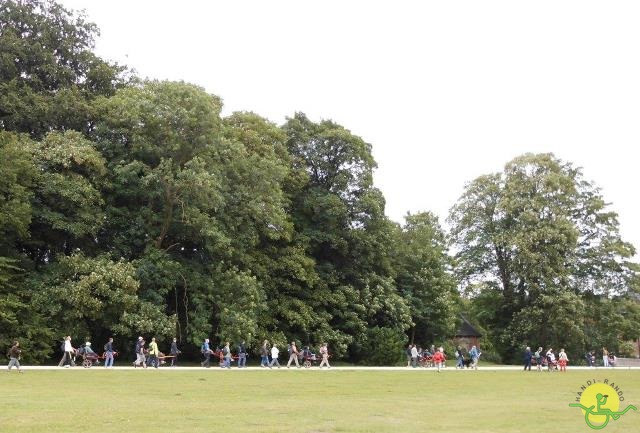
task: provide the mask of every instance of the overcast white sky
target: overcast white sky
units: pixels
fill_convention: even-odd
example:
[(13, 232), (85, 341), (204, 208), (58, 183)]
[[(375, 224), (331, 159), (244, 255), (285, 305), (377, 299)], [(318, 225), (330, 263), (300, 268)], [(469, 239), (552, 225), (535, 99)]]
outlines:
[(238, 110), (253, 111), (279, 124), (296, 111), (303, 111), (313, 119), (331, 118), (371, 143), (379, 166), (374, 180), (387, 199), (387, 215), (399, 222), (408, 211), (432, 210), (443, 220), (469, 181), (480, 175), (500, 170), (511, 158), (526, 152), (550, 152), (583, 168), (586, 178), (601, 186), (606, 199), (619, 214), (623, 237), (640, 248), (640, 206), (637, 193), (640, 132), (640, 1), (631, 1), (357, 1), (241, 1), (218, 1), (62, 0), (70, 9), (83, 9), (102, 31), (96, 47), (99, 55), (134, 67), (142, 77), (190, 81), (223, 98), (226, 114)]

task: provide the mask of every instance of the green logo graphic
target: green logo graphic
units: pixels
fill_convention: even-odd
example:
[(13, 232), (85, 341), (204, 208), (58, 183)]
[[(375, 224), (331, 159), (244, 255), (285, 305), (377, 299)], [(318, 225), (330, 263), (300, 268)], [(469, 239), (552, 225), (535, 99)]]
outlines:
[(629, 405), (619, 412), (620, 402), (624, 400), (622, 391), (618, 387), (613, 384), (609, 385), (607, 379), (602, 383), (597, 383), (589, 381), (587, 386), (581, 388), (582, 392), (578, 392), (579, 403), (572, 403), (568, 405), (571, 407), (578, 407), (582, 410), (586, 424), (591, 428), (597, 430), (604, 429), (612, 418), (615, 421), (632, 409), (637, 410), (634, 405)]

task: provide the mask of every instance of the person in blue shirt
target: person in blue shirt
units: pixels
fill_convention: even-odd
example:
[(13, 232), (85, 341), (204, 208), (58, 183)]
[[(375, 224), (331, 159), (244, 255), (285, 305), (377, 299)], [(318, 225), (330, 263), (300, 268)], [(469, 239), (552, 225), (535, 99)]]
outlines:
[(113, 338), (109, 338), (108, 342), (104, 345), (104, 355), (105, 361), (104, 368), (112, 368), (113, 366), (114, 359)]
[(202, 367), (209, 368), (210, 366), (210, 358), (212, 351), (209, 344), (209, 339), (205, 339), (202, 346), (201, 347), (201, 352), (204, 356), (204, 360), (201, 364)]
[(476, 371), (479, 358), (481, 354), (476, 347), (477, 346), (472, 346), (472, 348), (469, 353), (470, 356), (472, 361), (472, 366)]
[(221, 367), (224, 368), (230, 369), (231, 362), (232, 358), (232, 354), (230, 348), (230, 343), (226, 342), (224, 347), (222, 349), (222, 362)]

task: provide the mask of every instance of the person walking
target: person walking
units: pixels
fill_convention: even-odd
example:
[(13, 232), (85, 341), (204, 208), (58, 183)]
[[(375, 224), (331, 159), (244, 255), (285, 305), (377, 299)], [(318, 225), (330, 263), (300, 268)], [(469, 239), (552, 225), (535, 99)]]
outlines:
[(477, 369), (478, 363), (481, 352), (475, 347), (477, 346), (472, 346), (472, 348), (469, 353), (470, 356), (472, 361), (472, 366), (476, 371)]
[(407, 367), (409, 367), (411, 366), (412, 356), (412, 346), (410, 343), (407, 347), (406, 352), (405, 350), (407, 361)]
[(64, 354), (58, 366), (68, 368), (75, 367), (75, 363), (73, 359), (73, 354), (77, 351), (73, 347), (71, 341), (71, 336), (66, 336), (64, 342), (63, 346)]
[(144, 349), (145, 342), (142, 336), (139, 336), (137, 341), (135, 345), (135, 349), (136, 359), (134, 362), (134, 369), (141, 365), (144, 369), (147, 367)]
[(222, 367), (225, 368), (230, 369), (231, 362), (232, 358), (232, 354), (230, 348), (230, 343), (226, 342), (224, 347), (223, 348), (222, 352), (223, 358), (223, 363)]
[(464, 369), (464, 357), (463, 353), (462, 348), (459, 344), (456, 349), (455, 355), (456, 357), (456, 369)]
[(549, 348), (547, 352), (546, 351), (546, 355), (548, 370), (549, 372), (557, 370), (557, 364), (555, 355), (552, 348)]
[(238, 368), (246, 368), (246, 358), (247, 356), (245, 342), (244, 339), (238, 347)]
[(603, 357), (602, 355), (603, 361), (603, 366), (605, 367), (609, 367), (609, 353), (606, 347), (603, 347), (602, 349)]
[(411, 364), (413, 368), (417, 368), (418, 352), (416, 345), (414, 343), (411, 348)]
[(526, 347), (524, 354), (524, 371), (528, 370), (531, 371), (532, 357), (531, 347)]
[(566, 372), (566, 367), (569, 360), (564, 348), (561, 348), (558, 359), (559, 366), (561, 372)]
[(152, 337), (151, 344), (150, 342), (149, 349), (149, 353), (150, 365), (157, 369), (159, 366), (159, 352), (158, 345), (157, 345), (155, 337)]
[(171, 363), (171, 367), (173, 367), (177, 366), (177, 359), (178, 355), (182, 352), (177, 348), (177, 338), (174, 337), (170, 347)]
[(201, 347), (201, 353), (203, 354), (204, 358), (203, 363), (202, 361), (201, 366), (206, 368), (210, 368), (210, 357), (212, 353), (212, 350), (210, 349), (209, 338), (205, 339)]
[(112, 368), (113, 366), (114, 358), (113, 339), (111, 336), (108, 341), (104, 346), (104, 357), (105, 359), (104, 368)]
[(534, 354), (534, 357), (536, 361), (537, 366), (537, 370), (540, 372), (542, 371), (542, 367), (543, 361), (542, 354), (543, 348), (541, 347), (540, 346)]
[(260, 349), (261, 363), (261, 367), (264, 368), (269, 366), (269, 351), (268, 340), (265, 339)]
[(16, 366), (18, 373), (22, 373), (21, 367), (19, 362), (21, 355), (22, 350), (20, 349), (18, 341), (15, 341), (13, 345), (9, 350), (7, 355), (9, 356), (8, 372), (10, 372), (13, 366)]
[(300, 367), (298, 360), (299, 351), (297, 349), (295, 341), (292, 341), (290, 347), (290, 354), (289, 359), (287, 364), (287, 368), (289, 368), (292, 361), (296, 364), (297, 368), (301, 368)]
[(268, 365), (269, 368), (272, 368), (275, 364), (280, 369), (280, 365), (278, 359), (279, 355), (279, 351), (275, 343), (274, 343), (272, 347), (271, 348), (271, 356), (272, 360), (271, 361)]
[(445, 360), (444, 353), (442, 348), (441, 348), (435, 352), (433, 356), (433, 361), (437, 369), (437, 372), (440, 372), (440, 370), (443, 366), (443, 364)]
[(325, 364), (329, 370), (331, 368), (328, 360), (329, 356), (327, 343), (323, 343), (323, 344), (320, 348), (320, 355), (322, 356), (322, 360), (319, 366), (319, 368), (323, 368)]

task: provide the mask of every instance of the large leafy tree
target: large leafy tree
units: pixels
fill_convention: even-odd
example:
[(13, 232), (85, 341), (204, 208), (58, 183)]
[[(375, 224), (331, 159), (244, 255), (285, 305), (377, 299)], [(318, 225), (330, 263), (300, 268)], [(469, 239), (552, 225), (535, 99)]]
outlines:
[(627, 291), (633, 272), (628, 261), (634, 254), (634, 248), (620, 239), (616, 214), (608, 209), (597, 187), (584, 179), (580, 170), (550, 154), (526, 154), (507, 163), (503, 172), (480, 177), (467, 186), (463, 195), (451, 211), (452, 237), (457, 253), (457, 269), (465, 288), (482, 287), (500, 294), (487, 325), (500, 341), (503, 355), (509, 358), (524, 344), (562, 345), (576, 351), (585, 347), (583, 320), (586, 313), (582, 294), (619, 294)]
[(104, 61), (92, 52), (94, 40), (98, 32), (95, 24), (87, 22), (82, 15), (76, 15), (59, 4), (48, 0), (6, 0), (0, 4), (0, 124), (4, 129), (28, 133), (36, 139), (55, 129), (73, 129), (86, 132), (91, 126), (93, 117), (90, 103), (97, 95), (111, 95), (123, 82), (122, 74), (125, 68)]
[(272, 263), (278, 259), (277, 253), (287, 250), (293, 227), (286, 211), (285, 195), (281, 187), (289, 172), (289, 162), (282, 130), (251, 113), (236, 113), (224, 120), (220, 118), (221, 100), (197, 87), (183, 83), (161, 82), (144, 82), (137, 86), (119, 90), (113, 97), (101, 99), (97, 104), (101, 118), (92, 134), (108, 163), (111, 184), (106, 192), (107, 222), (100, 235), (100, 241), (139, 265), (142, 298), (164, 305), (178, 316), (178, 331), (194, 342), (208, 335), (215, 335), (222, 339), (255, 339), (269, 321), (258, 318), (265, 307), (264, 285), (274, 290)]
[[(292, 192), (292, 214), (296, 229), (305, 241), (307, 252), (315, 261), (315, 270), (319, 277), (312, 294), (306, 295), (305, 304), (310, 305), (320, 316), (328, 319), (325, 326), (333, 331), (330, 341), (339, 354), (348, 350), (354, 361), (366, 357), (365, 349), (375, 327), (400, 331), (397, 336), (409, 326), (410, 318), (407, 304), (398, 292), (394, 283), (390, 256), (393, 226), (384, 215), (384, 199), (378, 190), (373, 187), (372, 174), (375, 165), (370, 145), (343, 127), (331, 121), (312, 122), (303, 113), (298, 113), (283, 126), (288, 136), (287, 145), (292, 158), (294, 171), (307, 180)], [(392, 334), (377, 329), (374, 336)]]

